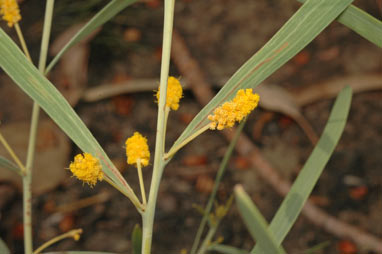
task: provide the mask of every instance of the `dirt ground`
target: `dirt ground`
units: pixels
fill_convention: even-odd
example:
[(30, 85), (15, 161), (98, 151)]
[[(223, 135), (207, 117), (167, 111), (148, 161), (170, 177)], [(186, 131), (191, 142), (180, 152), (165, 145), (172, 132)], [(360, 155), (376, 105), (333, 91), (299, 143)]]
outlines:
[[(63, 240), (46, 251), (66, 250), (103, 251), (118, 253), (131, 253), (131, 233), (136, 223), (141, 223), (139, 214), (125, 197), (104, 182), (92, 188), (83, 185), (64, 169), (80, 150), (66, 139), (49, 138), (50, 142), (62, 142), (55, 155), (49, 155), (51, 165), (64, 173), (49, 177), (40, 173), (34, 181), (51, 183), (33, 197), (34, 247), (38, 246), (55, 236), (74, 228), (82, 228), (84, 232), (79, 241)], [(338, 219), (344, 221), (382, 238), (381, 200), (382, 172), (382, 117), (382, 90), (375, 90), (354, 94), (348, 122), (339, 144), (312, 194), (314, 203)], [(217, 0), (213, 1), (195, 0), (177, 0), (176, 5), (175, 28), (184, 39), (189, 49), (211, 83), (231, 75), (251, 56), (264, 45), (300, 6), (297, 1), (289, 0)], [(59, 64), (49, 77), (69, 94), (80, 97), (88, 89), (106, 83), (114, 85), (124, 81), (147, 78), (159, 80), (163, 1), (151, 0), (146, 3), (139, 3), (128, 8), (103, 27), (95, 37), (81, 48), (80, 69), (65, 73), (65, 66)], [(228, 144), (221, 134), (210, 131), (201, 136), (179, 152), (165, 170), (159, 194), (153, 240), (153, 253), (180, 253), (181, 249), (190, 249), (202, 216), (192, 206), (205, 205), (217, 170)], [(299, 54), (264, 82), (295, 91), (336, 78), (382, 73), (382, 54), (380, 49), (335, 21)], [(156, 115), (157, 106), (152, 92), (138, 92), (90, 102), (80, 100), (73, 103), (77, 112), (135, 191), (140, 192), (135, 168), (125, 165), (124, 141), (137, 130), (147, 137), (152, 153), (155, 143)], [(283, 177), (293, 181), (312, 150), (312, 145), (300, 127), (288, 116), (259, 107), (250, 117), (244, 131)], [(246, 159), (234, 154), (219, 190), (218, 201), (225, 202), (236, 184), (242, 183), (267, 220), (271, 219), (283, 199), (257, 175), (256, 169), (249, 167)], [(364, 251), (359, 245), (355, 251), (345, 252), (346, 248), (353, 248), (352, 242), (333, 236), (301, 215), (282, 245), (289, 254), (298, 254), (321, 243), (327, 243), (326, 247), (313, 253), (329, 254), (376, 253)], [(0, 235), (14, 254), (22, 253), (22, 197), (17, 186), (1, 177), (4, 169), (0, 169), (0, 229)], [(2, 127), (11, 126), (10, 135), (21, 136), (14, 126), (29, 121), (31, 102), (1, 71), (0, 84), (0, 119)], [(57, 1), (52, 33), (52, 42), (67, 28), (88, 18), (109, 1), (63, 1)], [(21, 6), (23, 17), (22, 26), (34, 59), (37, 63), (43, 19), (42, 1), (24, 0)], [(223, 236), (223, 243), (243, 249), (250, 250), (254, 244), (242, 221), (236, 207), (232, 208), (220, 226), (216, 236)], [(202, 107), (189, 90), (185, 92), (179, 111), (170, 113), (167, 144), (171, 145)], [(333, 99), (323, 99), (303, 107), (303, 114), (318, 134), (322, 132), (333, 104)], [(381, 20), (382, 14), (378, 0), (360, 0), (353, 3)], [(96, 203), (82, 208), (76, 201), (95, 196)], [(146, 190), (150, 183), (152, 167), (143, 168)], [(170, 71), (171, 75), (182, 76), (173, 63)], [(2, 27), (15, 38), (14, 31)], [(79, 76), (80, 83), (70, 78)], [(49, 118), (43, 113), (41, 117), (44, 121)]]

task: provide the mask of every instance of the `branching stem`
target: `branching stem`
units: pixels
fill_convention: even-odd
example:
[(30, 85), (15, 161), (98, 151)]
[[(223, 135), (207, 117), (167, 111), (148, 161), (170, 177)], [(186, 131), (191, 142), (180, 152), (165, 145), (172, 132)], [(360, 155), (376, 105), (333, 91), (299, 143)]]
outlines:
[(165, 0), (164, 13), (164, 24), (163, 39), (162, 56), (160, 82), (160, 93), (158, 105), (158, 111), (157, 124), (156, 139), (153, 172), (150, 188), (149, 197), (146, 210), (142, 216), (143, 225), (142, 240), (142, 254), (151, 254), (152, 237), (155, 211), (159, 187), (165, 164), (166, 164), (163, 157), (164, 153), (165, 135), (165, 122), (166, 115), (165, 110), (166, 106), (167, 84), (170, 61), (171, 47), (173, 24), (174, 10), (175, 0)]
[(170, 158), (178, 151), (194, 139), (198, 136), (200, 135), (210, 128), (210, 125), (208, 124), (198, 130), (187, 138), (181, 142), (181, 143), (170, 149), (170, 151), (164, 155), (164, 159), (166, 160)]

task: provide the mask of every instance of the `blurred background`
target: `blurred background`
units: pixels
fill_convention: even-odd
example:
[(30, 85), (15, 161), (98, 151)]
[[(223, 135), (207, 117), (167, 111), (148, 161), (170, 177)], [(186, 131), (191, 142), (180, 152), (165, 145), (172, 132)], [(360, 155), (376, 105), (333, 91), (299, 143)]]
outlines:
[[(312, 150), (312, 142), (323, 130), (336, 94), (346, 84), (353, 85), (354, 95), (348, 122), (341, 140), (311, 196), (311, 201), (330, 215), (381, 238), (382, 234), (381, 210), (382, 156), (382, 50), (335, 21), (303, 50), (261, 85), (263, 104), (250, 115), (244, 132), (260, 150), (261, 154), (286, 181), (293, 181)], [(68, 52), (57, 65), (48, 77), (65, 96), (136, 192), (140, 191), (135, 167), (127, 167), (124, 148), (124, 141), (137, 130), (147, 137), (152, 153), (154, 149), (157, 107), (154, 96), (159, 80), (161, 53), (163, 0), (146, 0), (133, 4)], [(81, 250), (131, 253), (130, 235), (136, 223), (141, 223), (139, 215), (127, 199), (107, 184), (102, 182), (91, 188), (72, 177), (67, 168), (74, 155), (81, 152), (42, 112), (38, 136), (37, 153), (33, 178), (33, 209), (34, 247), (38, 246), (55, 236), (74, 228), (83, 228), (84, 232), (77, 243), (70, 239), (58, 243), (47, 250)], [(301, 5), (295, 0), (213, 0), (177, 0), (175, 8), (175, 39), (170, 74), (180, 78), (187, 88), (195, 78), (203, 80), (215, 94), (228, 78), (273, 36)], [(205, 205), (213, 186), (215, 175), (228, 144), (222, 133), (208, 131), (178, 153), (166, 168), (160, 190), (154, 230), (153, 253), (179, 253), (183, 249), (190, 249), (202, 216), (192, 205)], [(32, 101), (0, 70), (0, 130), (21, 158), (25, 158), (27, 146)], [(269, 222), (283, 199), (258, 173), (248, 159), (235, 153), (231, 159), (218, 193), (218, 200), (223, 203), (229, 198), (235, 184), (242, 183)], [(0, 168), (0, 237), (5, 240), (13, 253), (23, 253), (22, 198), (17, 175)], [(327, 243), (325, 248), (314, 252), (328, 254), (377, 253), (363, 250), (348, 239), (337, 238), (301, 215), (284, 242), (287, 253), (298, 254), (321, 243)], [(56, 2), (53, 22), (50, 57), (54, 56), (75, 32), (109, 1), (101, 0), (74, 1), (62, 0)], [(38, 60), (44, 12), (44, 0), (25, 0), (20, 2), (22, 18), (21, 26), (34, 62)], [(171, 112), (168, 125), (167, 148), (171, 145), (201, 108), (203, 99), (186, 88), (179, 111)], [(217, 235), (223, 237), (223, 243), (250, 250), (253, 243), (234, 205), (219, 227)], [(382, 19), (382, 0), (355, 0), (354, 4), (377, 18)], [(151, 177), (152, 166), (143, 169), (147, 192)], [(16, 33), (3, 22), (1, 27), (17, 42)], [(4, 148), (0, 146), (0, 155), (7, 156)]]

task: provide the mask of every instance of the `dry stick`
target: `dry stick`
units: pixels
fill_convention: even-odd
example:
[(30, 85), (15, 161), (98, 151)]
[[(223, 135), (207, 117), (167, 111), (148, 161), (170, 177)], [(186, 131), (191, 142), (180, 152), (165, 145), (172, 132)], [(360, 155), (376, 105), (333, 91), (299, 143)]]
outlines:
[[(344, 77), (330, 79), (323, 82), (309, 85), (302, 87), (285, 89), (293, 98), (295, 103), (300, 107), (308, 105), (324, 99), (328, 99), (335, 98), (342, 88), (348, 85), (352, 88), (353, 94), (363, 92), (378, 90), (382, 90), (382, 74), (374, 73), (368, 73), (366, 74), (361, 74), (351, 75)], [(105, 83), (92, 88), (87, 89), (84, 93), (82, 99), (88, 102), (93, 102), (112, 97), (118, 95), (127, 93), (150, 92), (158, 88), (157, 79), (150, 78), (148, 79), (135, 79), (120, 83), (118, 86), (114, 86), (110, 83)], [(222, 77), (213, 81), (219, 89), (229, 78)], [(182, 84), (183, 89), (190, 89), (186, 79)], [(262, 82), (263, 86), (266, 84)]]
[[(363, 231), (356, 227), (343, 222), (328, 214), (308, 200), (303, 208), (302, 213), (314, 224), (321, 227), (340, 238), (348, 238), (364, 248), (382, 253), (382, 240), (371, 234)], [(205, 80), (202, 72), (196, 61), (192, 57), (184, 41), (178, 33), (174, 30), (172, 53), (173, 60), (181, 74), (187, 79), (192, 90), (198, 101), (203, 105), (207, 104), (211, 100), (213, 96), (210, 86)], [(236, 149), (239, 154), (250, 159), (251, 166), (255, 168), (262, 178), (268, 182), (280, 195), (284, 196), (289, 192), (291, 185), (289, 181), (282, 178), (261, 153), (259, 149), (254, 145), (246, 135), (242, 134), (237, 143)], [(230, 141), (235, 131), (223, 131), (226, 138)]]
[(295, 101), (297, 105), (302, 106), (316, 102), (325, 99), (330, 99), (336, 96), (341, 90), (343, 88), (348, 85), (352, 86), (353, 94), (367, 91), (380, 90), (382, 87), (382, 73), (369, 73), (367, 74), (363, 74), (351, 75), (344, 77), (340, 77), (335, 78), (316, 84), (305, 86), (302, 88), (293, 88), (289, 90)]
[(85, 198), (69, 203), (60, 205), (54, 208), (53, 212), (63, 213), (67, 213), (75, 211), (86, 207), (105, 202), (110, 199), (111, 194), (108, 192), (101, 192), (101, 193)]

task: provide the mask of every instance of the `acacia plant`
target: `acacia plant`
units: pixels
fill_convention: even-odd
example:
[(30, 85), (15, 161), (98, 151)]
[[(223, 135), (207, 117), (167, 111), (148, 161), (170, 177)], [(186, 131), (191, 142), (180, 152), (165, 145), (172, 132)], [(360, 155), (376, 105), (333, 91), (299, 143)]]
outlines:
[[(160, 82), (156, 95), (158, 106), (157, 123), (155, 147), (151, 150), (155, 157), (150, 163), (150, 152), (146, 138), (139, 134), (139, 130), (126, 140), (127, 163), (136, 166), (140, 182), (141, 199), (130, 186), (127, 179), (123, 177), (77, 114), (62, 95), (46, 77), (65, 52), (129, 5), (133, 4), (137, 0), (112, 0), (78, 31), (47, 66), (46, 63), (54, 4), (54, 0), (46, 0), (46, 8), (38, 69), (33, 65), (19, 24), (22, 20), (16, 0), (0, 0), (0, 13), (9, 27), (14, 27), (22, 49), (0, 28), (0, 66), (9, 76), (34, 102), (31, 119), (28, 155), (25, 164), (8, 144), (5, 137), (0, 134), (0, 141), (6, 148), (14, 162), (0, 156), (0, 165), (19, 174), (23, 181), (24, 236), (25, 254), (40, 253), (47, 247), (66, 237), (73, 237), (76, 241), (83, 230), (77, 229), (56, 237), (33, 251), (31, 189), (31, 175), (35, 153), (36, 131), (41, 107), (84, 153), (75, 156), (72, 162), (68, 162), (70, 171), (79, 179), (92, 186), (103, 179), (118, 190), (131, 201), (142, 218), (142, 233), (138, 227), (134, 230), (133, 245), (133, 253), (151, 254), (156, 202), (162, 176), (166, 166), (180, 149), (204, 132), (211, 130), (219, 131), (225, 128), (234, 128), (235, 123), (241, 122), (222, 162), (212, 194), (205, 209), (201, 209), (204, 215), (190, 253), (205, 253), (213, 250), (222, 253), (249, 253), (231, 246), (220, 245), (220, 241), (213, 241), (215, 233), (219, 224), (231, 205), (232, 199), (223, 205), (219, 205), (212, 212), (212, 206), (220, 179), (240, 133), (250, 112), (255, 109), (259, 101), (259, 96), (252, 90), (299, 52), (332, 22), (336, 20), (378, 46), (382, 47), (382, 23), (351, 4), (354, 0), (299, 0), (303, 4), (272, 38), (242, 66), (236, 72), (216, 95), (197, 115), (167, 152), (165, 150), (166, 130), (167, 120), (171, 111), (178, 109), (182, 95), (181, 83), (169, 74), (169, 69), (175, 0), (164, 0), (164, 19)], [(327, 124), (320, 139), (270, 224), (268, 224), (242, 187), (238, 186), (233, 190), (236, 204), (248, 229), (256, 244), (251, 253), (286, 253), (282, 246), (282, 242), (296, 220), (335, 147), (340, 137), (345, 125), (351, 102), (351, 90), (348, 86), (338, 95)], [(152, 176), (147, 199), (143, 184), (142, 167), (152, 165)], [(4, 243), (0, 240), (0, 253), (10, 253)], [(208, 222), (209, 229), (202, 242), (203, 231)], [(72, 254), (80, 252), (68, 251)]]

